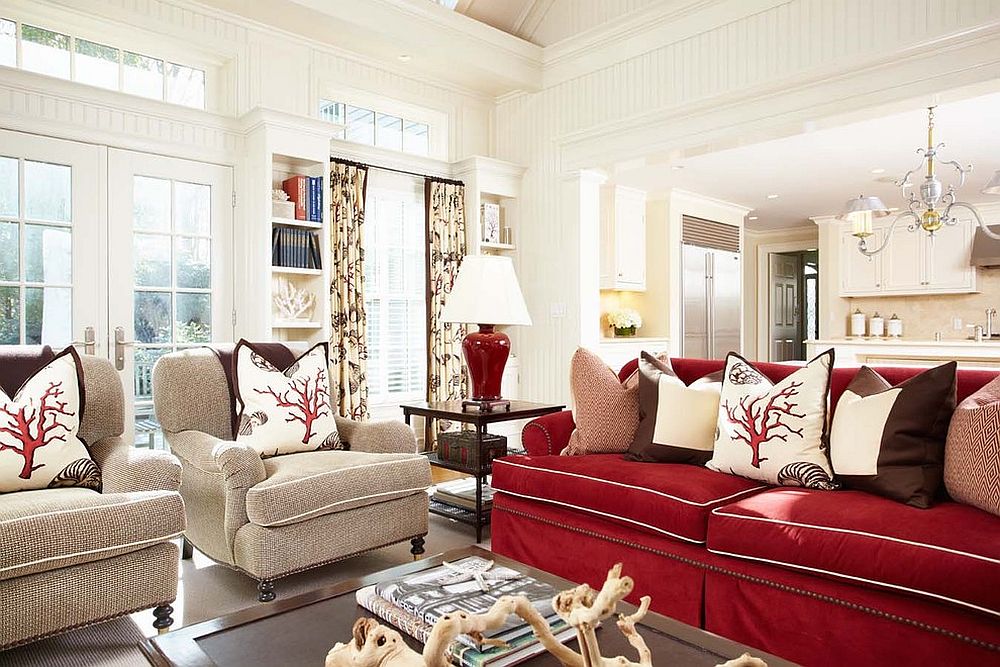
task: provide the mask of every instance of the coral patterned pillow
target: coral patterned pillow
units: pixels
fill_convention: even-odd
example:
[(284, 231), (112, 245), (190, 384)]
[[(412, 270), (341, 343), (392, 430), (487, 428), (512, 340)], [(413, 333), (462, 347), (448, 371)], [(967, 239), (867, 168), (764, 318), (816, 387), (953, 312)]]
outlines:
[(827, 489), (836, 488), (826, 446), (827, 407), (834, 353), (832, 349), (816, 357), (801, 368), (774, 385), (746, 359), (735, 353), (728, 354), (723, 381), (713, 458), (705, 465), (711, 469), (777, 485)]
[(581, 347), (574, 355), (571, 364), (571, 389), (574, 405), (573, 411), (576, 428), (571, 435), (567, 447), (561, 452), (565, 455), (601, 453), (619, 453), (627, 451), (635, 435), (639, 422), (638, 384), (620, 382), (616, 373), (594, 353)]
[(979, 508), (1000, 516), (1000, 376), (958, 404), (952, 417), (947, 437), (944, 456), (944, 481), (946, 489), (953, 499)]
[(234, 385), (239, 417), (236, 441), (250, 446), (260, 453), (263, 458), (298, 452), (345, 448), (339, 436), (334, 415), (331, 407), (326, 343), (318, 344), (296, 359), (286, 369), (278, 369), (254, 349), (254, 345), (242, 339), (237, 345), (234, 354)]
[(69, 347), (28, 377), (12, 397), (0, 389), (0, 493), (29, 490), (73, 486), (89, 488), (99, 491), (101, 487), (101, 473), (85, 444), (78, 436), (85, 401), (80, 360), (75, 348)]

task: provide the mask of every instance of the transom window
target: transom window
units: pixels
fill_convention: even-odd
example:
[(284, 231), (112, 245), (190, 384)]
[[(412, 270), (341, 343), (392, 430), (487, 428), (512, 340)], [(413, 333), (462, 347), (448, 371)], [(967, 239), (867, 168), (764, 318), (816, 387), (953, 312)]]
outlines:
[(319, 114), (322, 119), (346, 126), (338, 138), (357, 143), (424, 156), (428, 156), (430, 148), (428, 124), (410, 120), (394, 115), (325, 99), (320, 101)]
[(72, 339), (72, 225), (71, 166), (0, 156), (0, 344), (36, 344), (67, 345)]
[(200, 109), (205, 108), (206, 78), (204, 70), (125, 50), (40, 27), (0, 18), (0, 65), (20, 68), (24, 70), (75, 81), (89, 85)]

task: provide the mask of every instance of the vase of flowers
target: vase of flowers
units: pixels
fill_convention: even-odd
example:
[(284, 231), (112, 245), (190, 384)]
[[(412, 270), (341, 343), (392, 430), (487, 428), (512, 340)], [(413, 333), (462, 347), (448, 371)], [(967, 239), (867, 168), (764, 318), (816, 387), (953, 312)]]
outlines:
[(607, 317), (608, 324), (613, 329), (615, 337), (627, 337), (634, 336), (638, 328), (642, 326), (642, 321), (641, 317), (637, 311), (629, 309), (623, 309), (610, 312)]

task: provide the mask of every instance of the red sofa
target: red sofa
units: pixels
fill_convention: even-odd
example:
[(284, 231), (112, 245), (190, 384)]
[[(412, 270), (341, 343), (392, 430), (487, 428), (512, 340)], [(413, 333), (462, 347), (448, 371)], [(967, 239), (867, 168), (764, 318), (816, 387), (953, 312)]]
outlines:
[[(634, 596), (651, 594), (653, 610), (805, 665), (1000, 665), (1000, 517), (945, 499), (925, 511), (859, 491), (827, 491), (769, 486), (691, 465), (629, 462), (620, 455), (559, 456), (575, 426), (570, 410), (528, 422), (522, 433), (526, 454), (497, 460), (493, 470), (492, 550), (573, 580), (600, 585), (610, 564), (621, 561), (636, 581)], [(723, 367), (723, 361), (672, 359), (676, 374), (687, 383)], [(959, 370), (959, 401), (996, 377), (997, 372)], [(836, 368), (830, 385), (833, 407), (857, 369)], [(919, 369), (877, 368), (894, 385), (918, 373)], [(775, 382), (795, 371), (795, 367), (760, 363), (759, 368)], [(637, 367), (634, 360), (619, 373), (623, 379)]]

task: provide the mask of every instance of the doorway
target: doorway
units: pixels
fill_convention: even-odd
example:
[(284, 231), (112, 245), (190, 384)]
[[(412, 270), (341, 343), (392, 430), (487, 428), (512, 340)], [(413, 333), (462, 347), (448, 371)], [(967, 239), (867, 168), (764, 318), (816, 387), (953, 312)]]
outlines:
[(805, 341), (818, 338), (819, 270), (817, 249), (797, 251), (769, 253), (768, 266), (768, 344), (769, 360), (773, 362), (805, 360)]
[(135, 436), (138, 445), (162, 446), (152, 410), (150, 375), (156, 358), (176, 349), (232, 339), (233, 278), (232, 269), (232, 168), (9, 131), (0, 130), (0, 285), (0, 345), (43, 344), (58, 350), (72, 343), (82, 353), (108, 358), (119, 372), (125, 395), (126, 437)]

